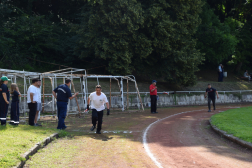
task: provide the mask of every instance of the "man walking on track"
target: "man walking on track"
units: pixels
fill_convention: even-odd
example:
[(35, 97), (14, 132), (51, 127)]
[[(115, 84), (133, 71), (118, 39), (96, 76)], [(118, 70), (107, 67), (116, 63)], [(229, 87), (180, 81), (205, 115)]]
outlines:
[(109, 105), (107, 98), (105, 94), (101, 92), (101, 86), (99, 85), (97, 85), (95, 90), (96, 90), (95, 92), (91, 93), (88, 99), (88, 103), (87, 108), (89, 111), (89, 105), (91, 101), (92, 117), (92, 123), (93, 125), (91, 129), (89, 130), (93, 131), (96, 127), (96, 124), (98, 120), (98, 124), (96, 132), (97, 134), (101, 134), (102, 124), (103, 115), (103, 111), (105, 108), (104, 104), (106, 103), (107, 109), (107, 115), (109, 115), (110, 114)]
[(67, 128), (64, 121), (66, 117), (68, 101), (69, 98), (70, 100), (74, 98), (79, 94), (78, 92), (76, 93), (72, 96), (71, 92), (69, 88), (70, 84), (71, 84), (71, 80), (70, 79), (66, 79), (65, 82), (65, 84), (60, 85), (52, 91), (52, 92), (54, 96), (57, 100), (58, 118), (58, 125), (57, 129), (61, 129), (63, 130)]
[(153, 80), (152, 83), (149, 88), (150, 90), (151, 105), (151, 113), (154, 114), (155, 114), (159, 112), (156, 112), (157, 106), (157, 87), (156, 85), (157, 81), (155, 80)]
[(30, 112), (29, 110), (29, 125), (34, 126), (38, 126), (33, 122), (35, 121), (35, 117), (37, 109), (38, 95), (37, 89), (40, 79), (32, 79), (32, 84), (29, 88), (27, 92), (27, 101)]
[(207, 93), (208, 95), (208, 105), (209, 111), (207, 112), (211, 112), (211, 100), (213, 102), (213, 106), (214, 110), (216, 109), (215, 106), (215, 92), (217, 96), (217, 98), (219, 98), (218, 93), (216, 89), (211, 87), (211, 84), (208, 84), (208, 88), (206, 89), (205, 98), (207, 97)]

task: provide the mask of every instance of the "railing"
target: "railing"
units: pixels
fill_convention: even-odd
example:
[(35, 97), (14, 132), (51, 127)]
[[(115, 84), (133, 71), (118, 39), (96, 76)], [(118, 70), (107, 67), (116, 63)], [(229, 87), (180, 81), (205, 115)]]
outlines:
[[(158, 102), (158, 106), (164, 106), (185, 105), (206, 105), (208, 100), (204, 98), (205, 94), (205, 91), (164, 91), (162, 92), (158, 92), (159, 98)], [(235, 90), (233, 91), (218, 91), (220, 98), (216, 100), (216, 103), (233, 103), (248, 102), (252, 102), (252, 90)], [(138, 101), (138, 92), (124, 92), (124, 97), (127, 97), (128, 93), (128, 100), (124, 98), (124, 105), (128, 108), (133, 108), (141, 106)], [(56, 103), (52, 101), (53, 97), (52, 94), (44, 94), (45, 98), (45, 104), (44, 102), (45, 111), (51, 112), (55, 115), (57, 110)], [(111, 108), (120, 108), (122, 104), (121, 97), (121, 92), (111, 92)], [(147, 107), (150, 105), (150, 101), (149, 92), (139, 92), (144, 106)], [(24, 100), (25, 95), (22, 94), (20, 101), (23, 105), (20, 105), (20, 113), (28, 112), (27, 104)], [(78, 112), (75, 100), (71, 100), (69, 104), (69, 113), (78, 113)], [(82, 112), (85, 108), (84, 97), (83, 98), (84, 93), (79, 93), (78, 100)], [(107, 96), (109, 101), (109, 92), (104, 92)], [(127, 101), (129, 101), (129, 107), (127, 107)], [(24, 110), (23, 106), (26, 106), (26, 110)], [(88, 96), (91, 93), (87, 93)], [(51, 107), (54, 106), (54, 108)]]

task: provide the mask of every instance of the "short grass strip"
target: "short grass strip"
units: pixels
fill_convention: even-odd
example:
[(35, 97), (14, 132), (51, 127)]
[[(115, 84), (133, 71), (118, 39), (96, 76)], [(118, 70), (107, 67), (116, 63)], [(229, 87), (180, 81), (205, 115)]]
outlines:
[(24, 125), (14, 126), (11, 125), (3, 126), (0, 125), (0, 167), (6, 168), (15, 166), (16, 164), (22, 160), (24, 160), (25, 159), (20, 156), (27, 151), (37, 143), (40, 142), (47, 137), (56, 132), (58, 130), (41, 127), (32, 127), (28, 125)]
[(213, 126), (214, 125), (218, 128), (228, 133), (245, 141), (250, 142), (252, 143), (252, 107), (242, 107), (244, 108), (231, 109), (221, 113), (214, 115), (211, 118)]

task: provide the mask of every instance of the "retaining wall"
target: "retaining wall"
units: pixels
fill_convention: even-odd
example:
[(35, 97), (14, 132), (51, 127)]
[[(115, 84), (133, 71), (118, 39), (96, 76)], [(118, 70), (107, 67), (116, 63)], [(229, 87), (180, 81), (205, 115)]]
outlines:
[[(189, 94), (169, 94), (171, 95), (163, 94), (159, 94), (159, 99), (157, 102), (158, 107), (164, 107), (178, 105), (207, 105), (207, 98), (204, 98), (204, 93), (198, 93), (197, 95)], [(245, 94), (236, 93), (232, 94), (219, 94), (219, 99), (215, 99), (217, 104), (226, 103), (233, 103), (248, 102), (252, 102), (252, 93), (250, 94)], [(122, 108), (122, 104), (121, 97), (119, 96), (112, 96), (111, 99), (111, 104), (112, 108)], [(136, 94), (133, 94), (129, 95), (129, 106), (137, 108), (139, 104), (138, 103), (138, 99)], [(150, 105), (150, 96), (147, 94), (141, 94), (141, 97), (144, 107), (149, 107)], [(45, 111), (52, 112), (52, 107), (53, 105), (51, 97), (47, 99), (45, 99)], [(70, 101), (69, 107), (69, 111), (78, 111), (78, 109), (75, 98)], [(21, 101), (20, 106), (20, 112), (23, 113), (24, 106), (24, 104), (26, 108), (26, 112), (28, 112), (28, 104), (23, 102), (25, 101)], [(78, 102), (80, 107), (83, 112), (86, 107), (84, 106), (84, 102), (83, 98), (78, 98)], [(126, 108), (127, 101), (127, 97), (125, 93), (124, 98), (124, 105)], [(56, 112), (56, 104), (54, 104), (54, 108)], [(109, 96), (108, 99), (109, 101)]]

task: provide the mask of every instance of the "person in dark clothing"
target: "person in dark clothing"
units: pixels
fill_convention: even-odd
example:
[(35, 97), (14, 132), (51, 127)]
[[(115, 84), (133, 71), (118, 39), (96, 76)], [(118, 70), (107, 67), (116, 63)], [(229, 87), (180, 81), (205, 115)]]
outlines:
[(221, 63), (218, 68), (218, 75), (219, 73), (218, 78), (218, 82), (223, 82), (223, 67)]
[(1, 125), (5, 126), (6, 124), (6, 119), (8, 111), (9, 101), (10, 93), (8, 87), (7, 88), (8, 81), (10, 81), (6, 76), (2, 76), (4, 77), (1, 77), (0, 84), (0, 115)]
[(11, 119), (10, 124), (13, 125), (18, 125), (19, 123), (19, 97), (21, 97), (21, 92), (20, 94), (18, 87), (17, 88), (17, 84), (14, 83), (12, 84), (11, 85), (11, 92), (12, 96), (11, 111)]
[(29, 125), (32, 126), (39, 126), (34, 123), (34, 122), (36, 114), (37, 108), (38, 96), (37, 87), (40, 80), (41, 79), (34, 78), (36, 79), (32, 79), (32, 85), (29, 86), (27, 93), (27, 100), (29, 111)]
[(216, 89), (211, 87), (211, 84), (208, 84), (208, 88), (206, 90), (205, 94), (205, 98), (207, 98), (207, 93), (208, 95), (208, 107), (209, 111), (207, 112), (211, 112), (211, 100), (213, 102), (213, 106), (214, 110), (216, 109), (215, 105), (215, 101), (216, 97), (215, 95), (216, 93), (218, 99), (219, 97), (218, 93)]
[(151, 113), (154, 114), (158, 113), (157, 111), (156, 113), (157, 107), (157, 87), (156, 85), (157, 81), (155, 80), (153, 80), (152, 83), (149, 88), (150, 90), (151, 105)]
[(63, 130), (67, 128), (67, 127), (64, 122), (66, 117), (67, 111), (68, 100), (70, 99), (70, 100), (76, 97), (79, 93), (80, 92), (75, 93), (72, 97), (71, 90), (69, 89), (70, 83), (71, 85), (71, 81), (70, 79), (66, 79), (65, 82), (65, 84), (60, 85), (52, 91), (52, 92), (54, 96), (57, 100), (58, 118), (58, 124), (57, 129)]

